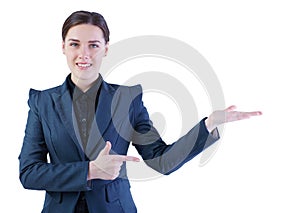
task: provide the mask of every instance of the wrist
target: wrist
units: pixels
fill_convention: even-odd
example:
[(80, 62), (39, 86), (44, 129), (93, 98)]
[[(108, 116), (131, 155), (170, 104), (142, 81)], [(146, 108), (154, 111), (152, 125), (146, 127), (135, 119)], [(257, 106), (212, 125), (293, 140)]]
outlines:
[(211, 131), (215, 128), (212, 123), (210, 117), (208, 117), (205, 121), (206, 129), (207, 127), (208, 132), (213, 132)]
[(95, 166), (93, 161), (90, 161), (89, 164), (88, 168), (89, 167), (88, 169), (87, 180), (89, 180), (93, 179), (93, 171)]

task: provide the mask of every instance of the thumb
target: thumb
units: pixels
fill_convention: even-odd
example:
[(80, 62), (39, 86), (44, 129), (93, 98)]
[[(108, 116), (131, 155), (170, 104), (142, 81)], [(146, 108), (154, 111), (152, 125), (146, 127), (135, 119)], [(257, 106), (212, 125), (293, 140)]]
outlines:
[(234, 105), (232, 105), (225, 109), (226, 112), (229, 112), (235, 110), (237, 107)]
[(106, 145), (102, 150), (100, 154), (103, 155), (109, 155), (111, 148), (111, 144), (108, 140), (106, 143)]

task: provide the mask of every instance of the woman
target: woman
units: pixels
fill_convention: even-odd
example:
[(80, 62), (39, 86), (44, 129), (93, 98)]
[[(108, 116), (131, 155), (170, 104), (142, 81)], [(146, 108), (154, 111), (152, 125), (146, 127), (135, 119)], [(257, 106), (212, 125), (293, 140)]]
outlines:
[[(20, 163), (20, 181), (26, 189), (46, 190), (46, 195), (42, 213), (74, 213), (137, 212), (136, 208), (130, 192), (130, 185), (127, 178), (125, 165), (126, 161), (138, 162), (140, 159), (126, 154), (131, 141), (147, 165), (163, 174), (170, 174), (201, 152), (205, 148), (219, 139), (218, 131), (216, 127), (223, 123), (243, 119), (262, 114), (258, 111), (252, 112), (236, 112), (234, 105), (222, 111), (215, 111), (208, 118), (204, 118), (183, 137), (169, 146), (163, 142), (149, 118), (147, 111), (142, 102), (142, 90), (140, 85), (131, 87), (109, 84), (103, 80), (99, 72), (103, 57), (107, 54), (109, 46), (109, 30), (104, 18), (99, 14), (86, 11), (78, 11), (71, 14), (66, 20), (62, 29), (62, 49), (71, 72), (62, 85), (42, 91), (30, 90), (28, 103), (30, 107), (22, 149), (19, 157)], [(46, 160), (49, 154), (50, 162)]]

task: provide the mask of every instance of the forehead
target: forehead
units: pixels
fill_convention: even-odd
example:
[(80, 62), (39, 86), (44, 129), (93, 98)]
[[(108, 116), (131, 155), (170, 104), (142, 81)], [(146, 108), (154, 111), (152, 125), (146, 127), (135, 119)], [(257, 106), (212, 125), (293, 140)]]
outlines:
[(104, 35), (102, 30), (97, 26), (89, 24), (79, 24), (81, 25), (77, 25), (70, 28), (66, 36), (66, 40), (71, 39), (76, 39), (81, 41), (96, 40), (104, 39)]

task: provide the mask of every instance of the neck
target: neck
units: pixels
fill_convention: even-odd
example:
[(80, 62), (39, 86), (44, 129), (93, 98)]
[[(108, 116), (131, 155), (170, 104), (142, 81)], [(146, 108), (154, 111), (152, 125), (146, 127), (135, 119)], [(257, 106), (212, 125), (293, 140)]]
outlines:
[(91, 87), (96, 80), (97, 80), (98, 76), (94, 77), (96, 78), (90, 79), (84, 79), (76, 78), (75, 76), (71, 75), (71, 79), (73, 82), (82, 92), (86, 92), (90, 87), (91, 89)]

